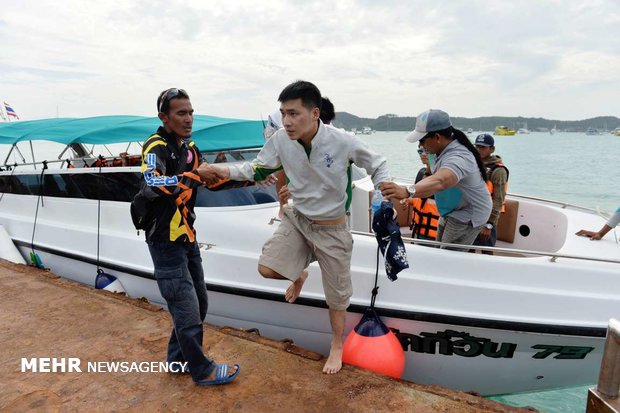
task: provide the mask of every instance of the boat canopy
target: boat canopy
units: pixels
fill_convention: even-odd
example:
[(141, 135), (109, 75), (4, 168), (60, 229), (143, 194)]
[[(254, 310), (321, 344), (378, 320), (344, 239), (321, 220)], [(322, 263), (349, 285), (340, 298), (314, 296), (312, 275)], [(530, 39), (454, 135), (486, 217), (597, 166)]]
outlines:
[[(68, 145), (73, 143), (92, 144), (106, 144), (136, 142), (141, 142), (145, 140), (161, 126), (161, 121), (156, 117), (149, 117), (124, 115), (82, 118), (60, 118), (0, 123), (0, 144), (13, 145), (21, 141), (43, 140), (52, 141)], [(194, 115), (193, 132), (192, 138), (200, 150), (204, 152), (261, 147), (264, 143), (263, 130), (263, 125), (261, 121), (223, 118), (205, 115)]]

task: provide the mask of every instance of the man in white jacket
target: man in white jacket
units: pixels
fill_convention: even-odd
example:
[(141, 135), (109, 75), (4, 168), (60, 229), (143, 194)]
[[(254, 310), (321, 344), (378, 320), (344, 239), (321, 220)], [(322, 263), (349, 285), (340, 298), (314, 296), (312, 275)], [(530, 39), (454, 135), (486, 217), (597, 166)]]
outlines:
[(264, 246), (259, 262), (258, 270), (262, 277), (294, 281), (287, 291), (287, 301), (292, 302), (299, 296), (307, 275), (303, 270), (313, 261), (318, 261), (321, 270), (323, 286), (329, 311), (332, 333), (330, 352), (323, 369), (324, 373), (335, 374), (342, 368), (342, 347), (346, 312), (352, 292), (350, 268), (352, 249), (352, 237), (346, 225), (346, 212), (351, 201), (351, 178), (349, 165), (353, 163), (366, 169), (376, 187), (390, 179), (385, 157), (371, 151), (360, 139), (338, 129), (325, 126), (320, 120), (321, 94), (318, 88), (310, 82), (298, 81), (287, 86), (281, 93), (279, 98), (283, 129), (278, 130), (265, 144), (255, 160), (236, 166), (212, 166), (220, 178), (261, 181), (280, 169), (284, 169), (289, 180), (288, 186), (294, 206), (286, 206), (281, 224)]

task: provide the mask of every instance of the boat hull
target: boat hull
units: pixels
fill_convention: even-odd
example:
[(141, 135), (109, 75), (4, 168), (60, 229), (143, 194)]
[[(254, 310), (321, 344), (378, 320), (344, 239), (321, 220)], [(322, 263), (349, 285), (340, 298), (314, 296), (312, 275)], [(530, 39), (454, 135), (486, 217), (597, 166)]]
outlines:
[[(375, 279), (379, 288), (375, 309), (389, 327), (396, 329), (406, 355), (405, 379), (485, 394), (500, 394), (590, 383), (596, 381), (607, 323), (620, 309), (620, 282), (617, 263), (541, 255), (524, 255), (519, 248), (562, 253), (587, 252), (600, 258), (617, 257), (618, 247), (610, 241), (591, 242), (586, 238), (568, 236), (580, 228), (599, 227), (606, 221), (597, 215), (521, 199), (512, 244), (515, 254), (485, 255), (445, 250), (414, 244), (406, 244), (410, 268), (399, 273), (398, 281), (388, 281), (381, 264), (377, 279), (377, 245), (373, 233), (355, 233), (352, 263), (353, 294), (345, 332), (351, 331), (369, 305)], [(262, 245), (277, 227), (278, 203), (256, 205), (196, 208), (196, 225), (210, 301), (207, 320), (215, 324), (246, 328), (259, 328), (262, 334), (274, 338), (292, 338), (297, 344), (327, 355), (331, 333), (318, 264), (312, 263), (301, 296), (294, 305), (284, 302), (284, 292), (289, 283), (260, 277), (256, 269)], [(165, 305), (152, 274), (152, 263), (143, 235), (133, 230), (127, 202), (47, 196), (41, 204), (38, 196), (6, 193), (1, 202), (0, 221), (25, 258), (34, 248), (45, 266), (62, 276), (93, 286), (98, 266), (117, 278), (128, 295)], [(369, 180), (356, 182), (350, 225), (357, 230), (369, 224), (368, 205), (372, 185)]]

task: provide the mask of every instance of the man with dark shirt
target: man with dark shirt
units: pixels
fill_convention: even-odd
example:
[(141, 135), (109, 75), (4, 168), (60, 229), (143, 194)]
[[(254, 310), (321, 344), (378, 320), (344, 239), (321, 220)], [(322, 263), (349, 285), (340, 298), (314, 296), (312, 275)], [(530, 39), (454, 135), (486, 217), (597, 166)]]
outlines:
[[(196, 239), (194, 208), (197, 188), (205, 182), (213, 181), (214, 175), (208, 171), (207, 165), (191, 138), (193, 122), (193, 110), (188, 94), (182, 89), (171, 88), (162, 92), (157, 100), (158, 115), (163, 125), (144, 142), (142, 156), (142, 170), (144, 179), (141, 184), (141, 193), (148, 201), (148, 212), (145, 227), (146, 240), (154, 265), (154, 274), (161, 294), (166, 301), (174, 325), (168, 345), (167, 361), (181, 363), (187, 366), (194, 382), (199, 385), (223, 384), (234, 380), (239, 372), (239, 366), (219, 365), (204, 355), (202, 348), (203, 330), (202, 323), (207, 313), (208, 301), (200, 252)], [(187, 372), (186, 368), (177, 372)]]

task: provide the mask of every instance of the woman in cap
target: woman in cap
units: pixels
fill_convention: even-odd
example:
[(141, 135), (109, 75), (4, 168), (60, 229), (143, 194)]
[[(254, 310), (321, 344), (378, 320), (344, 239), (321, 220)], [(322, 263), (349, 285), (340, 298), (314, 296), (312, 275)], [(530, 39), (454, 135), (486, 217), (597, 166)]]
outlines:
[(440, 110), (432, 109), (422, 113), (417, 117), (415, 128), (407, 137), (407, 141), (414, 143), (420, 141), (420, 145), (428, 152), (435, 155), (436, 159), (432, 168), (432, 175), (423, 179), (414, 185), (403, 186), (390, 182), (383, 184), (382, 192), (385, 197), (401, 199), (403, 203), (408, 198), (423, 198), (434, 195), (439, 212), (441, 216), (437, 232), (437, 240), (446, 243), (468, 245), (472, 245), (482, 227), (486, 223), (492, 208), (492, 201), (486, 185), (486, 172), (478, 152), (463, 132), (453, 127), (448, 114)]

